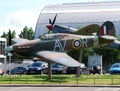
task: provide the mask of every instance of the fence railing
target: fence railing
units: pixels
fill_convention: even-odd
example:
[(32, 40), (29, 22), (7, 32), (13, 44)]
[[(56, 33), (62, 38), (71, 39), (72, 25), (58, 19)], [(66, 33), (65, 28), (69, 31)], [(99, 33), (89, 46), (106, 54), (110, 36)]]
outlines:
[(20, 76), (16, 75), (18, 76), (1, 76), (0, 79), (0, 84), (91, 84), (95, 85), (99, 84), (104, 85), (112, 85), (116, 84), (118, 85), (120, 84), (120, 80), (119, 76), (116, 77), (112, 76), (114, 77), (109, 77), (105, 76), (107, 77), (89, 76), (91, 77), (87, 76), (80, 76), (82, 77), (71, 76), (61, 75), (63, 76), (59, 75), (55, 76), (51, 79), (48, 79), (46, 75), (44, 76), (45, 75), (40, 76), (38, 75), (28, 76), (30, 75), (26, 76), (22, 76), (18, 75)]

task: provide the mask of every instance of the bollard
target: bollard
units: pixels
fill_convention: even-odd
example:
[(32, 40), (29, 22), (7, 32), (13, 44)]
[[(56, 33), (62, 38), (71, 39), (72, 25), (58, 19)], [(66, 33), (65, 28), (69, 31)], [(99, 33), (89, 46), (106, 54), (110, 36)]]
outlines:
[(43, 83), (44, 85), (44, 80), (45, 80), (43, 75)]
[(111, 84), (113, 85), (113, 77), (111, 80)]
[(79, 81), (77, 76), (77, 84), (79, 84)]
[(27, 77), (26, 79), (26, 85), (27, 83)]
[(94, 78), (94, 86), (95, 84), (95, 76)]
[(10, 83), (10, 85), (12, 81), (11, 80), (12, 80), (10, 76)]

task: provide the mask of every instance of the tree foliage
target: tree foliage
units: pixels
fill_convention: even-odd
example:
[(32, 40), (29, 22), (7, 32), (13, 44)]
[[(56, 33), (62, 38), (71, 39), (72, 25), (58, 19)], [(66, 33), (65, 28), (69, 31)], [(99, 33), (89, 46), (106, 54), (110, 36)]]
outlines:
[(21, 32), (19, 36), (21, 38), (29, 39), (30, 40), (34, 39), (34, 34), (35, 34), (31, 26), (31, 28), (28, 28), (26, 25)]
[(16, 33), (14, 29), (12, 32), (9, 28), (9, 30), (6, 34), (6, 32), (2, 32), (4, 33), (1, 35), (2, 38), (6, 38), (7, 42), (7, 45), (11, 44), (9, 43), (11, 39), (16, 37)]

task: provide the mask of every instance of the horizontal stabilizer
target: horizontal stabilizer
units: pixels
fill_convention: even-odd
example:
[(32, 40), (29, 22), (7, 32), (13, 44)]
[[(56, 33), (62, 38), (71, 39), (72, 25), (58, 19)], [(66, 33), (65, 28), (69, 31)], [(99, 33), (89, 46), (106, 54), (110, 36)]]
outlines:
[(109, 40), (116, 40), (117, 38), (113, 36), (108, 35), (104, 35), (99, 37), (101, 38)]

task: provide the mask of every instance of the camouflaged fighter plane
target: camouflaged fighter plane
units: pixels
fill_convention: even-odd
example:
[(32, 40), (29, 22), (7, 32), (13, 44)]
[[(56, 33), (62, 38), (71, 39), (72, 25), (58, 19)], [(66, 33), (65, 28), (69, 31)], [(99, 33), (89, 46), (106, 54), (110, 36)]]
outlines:
[[(115, 33), (115, 30), (113, 25), (104, 23), (101, 27), (100, 31), (97, 32), (97, 33), (90, 36), (91, 35), (82, 35), (68, 34), (64, 33), (48, 34), (43, 35), (40, 39), (33, 40), (21, 39), (14, 39), (12, 40), (16, 43), (11, 46), (6, 47), (5, 50), (9, 52), (12, 51), (20, 55), (30, 57), (36, 57), (44, 60), (50, 62), (48, 61), (53, 62), (65, 65), (69, 67), (75, 67), (80, 66), (80, 63), (78, 62), (74, 59), (66, 54), (65, 51), (75, 50), (79, 50), (83, 48), (95, 47), (108, 44), (112, 42), (117, 38), (114, 37)], [(88, 27), (87, 25), (86, 27)]]

